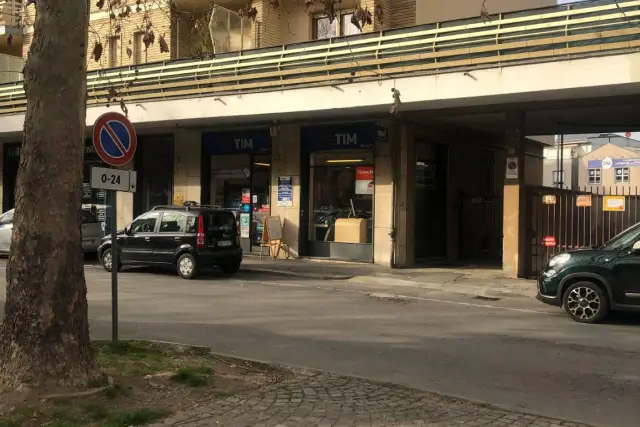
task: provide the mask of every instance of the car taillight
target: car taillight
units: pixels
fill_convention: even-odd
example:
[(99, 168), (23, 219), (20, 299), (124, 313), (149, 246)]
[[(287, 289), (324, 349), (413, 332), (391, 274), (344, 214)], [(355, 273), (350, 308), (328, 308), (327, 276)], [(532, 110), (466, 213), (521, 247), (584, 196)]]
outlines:
[(204, 222), (203, 215), (199, 215), (198, 219), (197, 238), (197, 248), (205, 248), (205, 241)]

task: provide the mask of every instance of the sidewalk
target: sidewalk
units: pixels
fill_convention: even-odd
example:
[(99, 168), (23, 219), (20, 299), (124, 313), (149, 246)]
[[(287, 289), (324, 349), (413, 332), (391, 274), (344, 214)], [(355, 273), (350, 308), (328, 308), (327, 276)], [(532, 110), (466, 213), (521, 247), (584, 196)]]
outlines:
[(502, 274), (501, 270), (469, 267), (444, 268), (440, 267), (433, 267), (402, 269), (391, 269), (372, 264), (339, 262), (333, 261), (291, 260), (273, 260), (266, 258), (262, 260), (254, 256), (246, 256), (243, 261), (241, 271), (253, 273), (261, 273), (321, 280), (343, 281), (346, 286), (350, 284), (363, 286), (370, 285), (388, 288), (388, 293), (400, 293), (403, 287), (417, 288), (491, 298), (499, 298), (517, 296), (534, 297), (536, 293), (536, 283), (532, 280), (508, 278)]
[(334, 374), (294, 370), (292, 377), (280, 383), (239, 395), (215, 401), (192, 411), (176, 415), (150, 427), (172, 426), (206, 427), (294, 427), (369, 426), (373, 427), (392, 426), (429, 426), (433, 427), (482, 426), (588, 427), (587, 425), (517, 412), (488, 405), (387, 384), (382, 384), (360, 379), (339, 376)]

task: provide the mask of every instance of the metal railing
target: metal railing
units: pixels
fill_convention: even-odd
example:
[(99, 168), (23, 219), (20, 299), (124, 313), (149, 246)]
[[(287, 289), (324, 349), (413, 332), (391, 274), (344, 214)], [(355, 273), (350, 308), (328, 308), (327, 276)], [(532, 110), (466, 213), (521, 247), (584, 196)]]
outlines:
[[(327, 85), (421, 74), (445, 73), (455, 70), (511, 65), (520, 63), (549, 61), (585, 56), (606, 55), (634, 51), (640, 49), (640, 0), (619, 1), (602, 0), (496, 15), (486, 19), (473, 19), (440, 23), (332, 39), (217, 55), (212, 59), (185, 59), (91, 72), (88, 76), (88, 105), (107, 103), (110, 88), (115, 86), (126, 101), (144, 101), (282, 89), (313, 85)], [(24, 111), (26, 102), (22, 82), (0, 85), (0, 115)]]

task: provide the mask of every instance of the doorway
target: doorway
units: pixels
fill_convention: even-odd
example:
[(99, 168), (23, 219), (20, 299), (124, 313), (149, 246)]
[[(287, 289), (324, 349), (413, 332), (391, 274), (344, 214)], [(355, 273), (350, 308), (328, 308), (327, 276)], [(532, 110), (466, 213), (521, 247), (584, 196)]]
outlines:
[(138, 172), (138, 190), (134, 197), (134, 218), (150, 210), (155, 206), (171, 205), (173, 197), (174, 151), (174, 142), (173, 135), (164, 135), (160, 136), (147, 136), (138, 138), (138, 146), (133, 165)]
[(414, 205), (415, 213), (414, 219), (415, 253), (416, 262), (434, 258), (443, 258), (447, 256), (447, 233), (448, 223), (447, 212), (448, 162), (449, 152), (447, 144), (421, 141), (416, 141), (415, 181), (414, 183), (415, 201)]

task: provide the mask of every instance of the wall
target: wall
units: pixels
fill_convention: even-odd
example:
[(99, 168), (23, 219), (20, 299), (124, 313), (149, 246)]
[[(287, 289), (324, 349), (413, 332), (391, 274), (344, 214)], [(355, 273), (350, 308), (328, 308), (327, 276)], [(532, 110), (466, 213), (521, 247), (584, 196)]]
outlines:
[(198, 131), (179, 131), (175, 133), (174, 146), (175, 151), (174, 156), (174, 179), (173, 200), (174, 204), (182, 205), (184, 201), (194, 201), (200, 203), (201, 199), (201, 133)]
[[(467, 18), (480, 17), (483, 3), (483, 0), (415, 0), (416, 8), (416, 24), (421, 24), (463, 19)], [(485, 6), (489, 14), (503, 13), (556, 5), (556, 0), (486, 0)]]
[(375, 162), (374, 177), (374, 230), (373, 234), (374, 250), (374, 263), (388, 267), (391, 267), (392, 248), (392, 241), (391, 234), (393, 229), (394, 201), (392, 149), (393, 143), (391, 139), (396, 132), (390, 128), (390, 121), (381, 121), (377, 124), (387, 129), (387, 141), (376, 142), (374, 164)]

